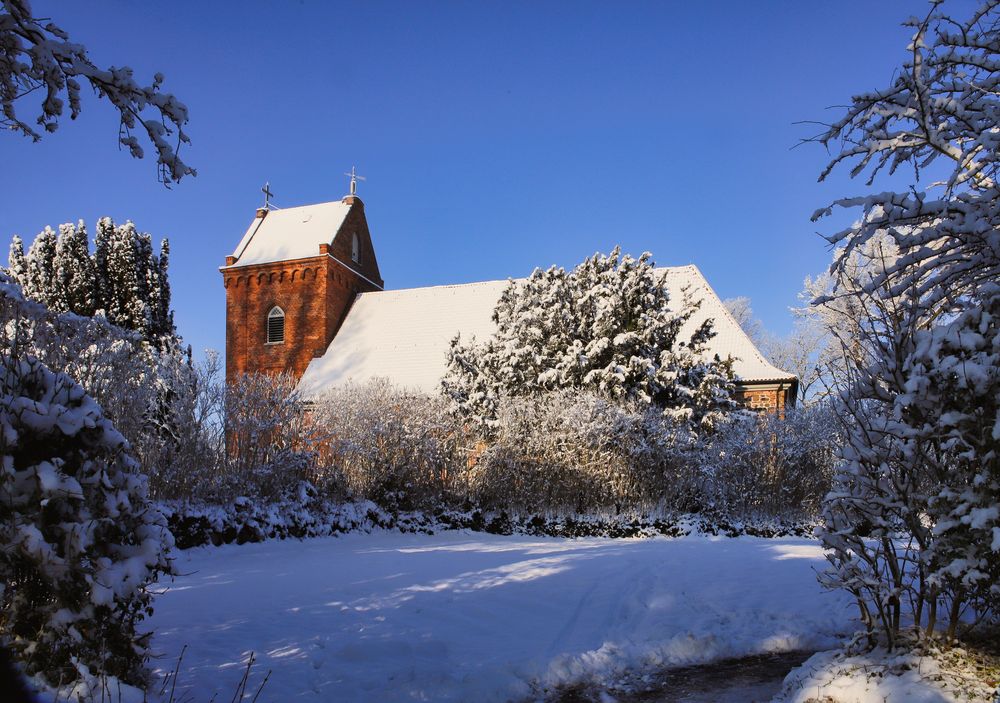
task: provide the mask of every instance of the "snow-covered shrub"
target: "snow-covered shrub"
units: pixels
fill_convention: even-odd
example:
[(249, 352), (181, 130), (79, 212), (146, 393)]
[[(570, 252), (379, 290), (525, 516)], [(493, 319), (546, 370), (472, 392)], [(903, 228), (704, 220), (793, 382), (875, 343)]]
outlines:
[[(127, 452), (128, 444), (82, 387), (63, 374), (55, 373), (22, 349), (7, 345), (0, 356), (0, 629), (0, 637), (31, 674), (40, 674), (53, 684), (75, 679), (81, 666), (131, 682), (142, 682), (147, 638), (136, 630), (151, 606), (146, 586), (160, 574), (170, 572), (167, 554), (173, 543), (163, 516), (148, 503), (146, 481)], [(20, 312), (15, 291), (7, 290), (1, 304), (8, 323)]]
[(895, 398), (894, 413), (905, 422), (903, 454), (911, 461), (923, 456), (931, 463), (926, 511), (933, 524), (932, 541), (924, 555), (931, 585), (944, 586), (956, 599), (976, 603), (979, 611), (1000, 614), (1000, 285), (992, 283), (982, 286), (978, 303), (949, 323), (918, 333), (906, 369), (906, 391)]
[(734, 414), (707, 440), (697, 463), (704, 481), (702, 493), (721, 514), (745, 517), (760, 515), (815, 516), (819, 514), (821, 500), (829, 490), (837, 459), (841, 438), (838, 424), (828, 404), (819, 404), (808, 408), (788, 408), (782, 416), (770, 413), (752, 414)]
[(690, 503), (695, 486), (684, 458), (685, 451), (696, 443), (690, 428), (639, 402), (615, 403), (594, 394), (563, 390), (530, 397), (501, 397), (490, 439), (484, 443), (484, 449), (469, 465), (467, 483), (472, 498), (484, 507), (525, 511), (546, 510), (577, 512), (645, 508), (665, 503), (673, 507)]
[(207, 455), (197, 434), (201, 427), (195, 420), (194, 410), (199, 391), (198, 378), (187, 351), (168, 339), (158, 348), (142, 339), (139, 334), (114, 326), (100, 315), (89, 318), (70, 313), (54, 314), (37, 304), (37, 314), (8, 318), (0, 334), (4, 345), (18, 344), (54, 371), (65, 373), (79, 383), (100, 405), (105, 415), (129, 441), (132, 453), (152, 480), (154, 493), (162, 496), (181, 471), (196, 472)]
[(704, 343), (714, 335), (709, 319), (684, 340), (679, 330), (697, 308), (689, 301), (671, 301), (663, 280), (656, 275), (648, 252), (637, 259), (621, 255), (617, 248), (609, 255), (596, 254), (568, 272), (561, 268), (537, 269), (523, 282), (512, 281), (499, 300), (492, 316), (499, 326), (491, 339), (475, 341), (453, 340), (449, 352), (449, 368), (441, 386), (456, 412), (489, 430), (495, 426), (499, 403), (506, 396), (530, 396), (568, 388), (583, 390), (617, 402), (636, 402), (653, 406), (674, 418), (709, 428), (728, 410), (735, 408), (730, 361), (702, 359)]
[(314, 438), (307, 421), (305, 406), (296, 389), (296, 379), (287, 373), (273, 374), (241, 374), (226, 384), (224, 402), (226, 455), (215, 474), (200, 482), (200, 496), (226, 501), (240, 496), (273, 498), (294, 487), (307, 478), (313, 459)]
[(345, 492), (351, 496), (370, 499), (385, 504), (416, 506), (426, 505), (433, 501), (461, 500), (464, 492), (460, 481), (470, 443), (468, 433), (449, 413), (443, 398), (405, 392), (380, 379), (364, 384), (349, 385), (331, 390), (313, 405), (311, 422), (320, 450), (314, 483), (327, 493)]
[(308, 427), (318, 460), (307, 476), (323, 496), (372, 500), (386, 507), (407, 509), (445, 506), (529, 514), (534, 512), (577, 515), (628, 512), (700, 512), (734, 518), (813, 516), (830, 481), (834, 425), (818, 411), (791, 414), (785, 419), (735, 412), (709, 436), (652, 406), (636, 401), (614, 401), (580, 390), (558, 390), (533, 396), (500, 397), (489, 433), (453, 417), (444, 398), (410, 394), (381, 380), (335, 389), (311, 405)]
[[(52, 370), (63, 372), (81, 384), (130, 442), (133, 454), (153, 480), (151, 488), (158, 495), (175, 495), (183, 476), (211, 470), (205, 445), (196, 418), (199, 378), (174, 328), (167, 271), (170, 250), (165, 239), (155, 255), (150, 235), (138, 232), (131, 222), (117, 227), (108, 217), (98, 221), (95, 251), (91, 254), (84, 223), (60, 225), (58, 237), (49, 227), (39, 234), (26, 255), (21, 240), (15, 236), (9, 253), (10, 274), (22, 287), (23, 296), (46, 305), (46, 310), (22, 321), (22, 336), (30, 342), (31, 352)], [(13, 333), (9, 324), (5, 332), (8, 337)]]
[[(833, 291), (816, 302), (821, 306), (837, 295), (865, 314), (850, 318), (858, 324), (846, 346), (837, 407), (846, 432), (845, 463), (824, 506), (823, 540), (830, 553), (831, 568), (822, 576), (825, 583), (854, 593), (872, 645), (882, 634), (891, 650), (899, 638), (907, 606), (915, 624), (933, 637), (938, 622), (948, 620), (947, 635), (955, 635), (963, 618), (983, 620), (996, 611), (1000, 539), (998, 482), (1000, 359), (997, 348), (998, 282), (1000, 275), (1000, 148), (996, 138), (1000, 125), (1000, 74), (994, 69), (1000, 54), (1000, 4), (985, 1), (967, 20), (951, 18), (935, 2), (925, 17), (906, 21), (915, 30), (903, 65), (889, 88), (856, 95), (843, 116), (815, 140), (841, 146), (821, 176), (850, 161), (853, 175), (865, 174), (871, 184), (882, 169), (894, 173), (913, 168), (908, 190), (838, 200), (833, 205), (863, 209), (853, 225), (827, 238), (841, 247), (832, 269)], [(851, 270), (852, 257), (882, 238), (892, 240), (893, 255), (876, 262), (874, 275), (858, 282)], [(816, 212), (814, 219), (830, 213), (832, 206)]]

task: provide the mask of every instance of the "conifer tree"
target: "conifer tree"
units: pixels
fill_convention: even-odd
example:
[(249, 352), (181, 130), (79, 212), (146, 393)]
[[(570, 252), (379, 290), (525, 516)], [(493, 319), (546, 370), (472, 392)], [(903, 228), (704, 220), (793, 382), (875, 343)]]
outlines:
[(19, 236), (15, 235), (12, 240), (9, 251), (9, 255), (8, 259), (10, 275), (18, 282), (24, 282), (26, 279), (27, 266), (22, 239)]
[(131, 221), (117, 227), (111, 218), (104, 217), (97, 222), (94, 254), (90, 254), (86, 228), (83, 222), (61, 225), (58, 238), (49, 227), (38, 236), (25, 256), (19, 237), (12, 242), (9, 256), (11, 276), (20, 284), (27, 297), (44, 303), (56, 312), (70, 311), (82, 316), (92, 316), (100, 311), (112, 324), (140, 333), (142, 338), (161, 351), (179, 345), (170, 308), (170, 291), (168, 279), (169, 245), (165, 239), (161, 242), (159, 256), (154, 252), (151, 235), (138, 231)]
[(161, 240), (157, 271), (157, 300), (156, 317), (158, 321), (157, 335), (161, 337), (172, 336), (176, 334), (171, 307), (171, 291), (168, 277), (169, 253), (169, 243), (167, 239)]
[(129, 222), (114, 229), (109, 242), (107, 270), (110, 287), (106, 312), (109, 320), (114, 324), (140, 332), (145, 336), (149, 332), (148, 315), (148, 306), (142, 298), (142, 291), (140, 284), (139, 248), (136, 241), (137, 234), (133, 224)]
[(153, 299), (156, 286), (155, 275), (156, 267), (154, 259), (151, 237), (148, 233), (137, 232), (131, 222), (127, 222), (125, 226), (130, 227), (134, 233), (133, 240), (135, 249), (136, 273), (136, 297), (141, 303), (136, 308), (140, 310), (139, 325), (144, 337), (152, 338), (155, 325), (154, 317), (156, 304)]
[(56, 244), (56, 234), (50, 227), (46, 227), (38, 236), (30, 247), (27, 258), (26, 278), (22, 283), (23, 289), (26, 296), (41, 302), (54, 311), (59, 312), (66, 310), (64, 302), (60, 300), (54, 285), (54, 263)]
[(557, 267), (535, 271), (525, 282), (512, 281), (499, 300), (493, 316), (498, 328), (493, 337), (478, 344), (452, 340), (443, 391), (452, 399), (455, 411), (473, 418), (486, 428), (492, 426), (501, 397), (534, 395), (565, 388), (586, 389), (610, 400), (651, 405), (680, 420), (705, 427), (712, 426), (721, 411), (735, 408), (730, 361), (705, 358), (704, 345), (714, 334), (710, 319), (682, 336), (680, 332), (697, 307), (682, 300), (676, 307), (670, 299), (664, 281), (656, 276), (648, 252), (640, 257), (622, 256), (617, 248), (609, 255), (594, 255), (569, 272)]
[(108, 263), (110, 244), (114, 231), (114, 223), (108, 216), (98, 219), (95, 236), (95, 249), (93, 257), (95, 277), (95, 303), (96, 309), (106, 315), (110, 305), (110, 297), (111, 285), (108, 270)]
[(96, 309), (94, 299), (95, 288), (94, 265), (90, 255), (87, 234), (84, 223), (80, 221), (77, 226), (66, 224), (60, 226), (60, 234), (57, 241), (54, 266), (55, 284), (60, 290), (69, 311), (82, 316), (92, 316)]

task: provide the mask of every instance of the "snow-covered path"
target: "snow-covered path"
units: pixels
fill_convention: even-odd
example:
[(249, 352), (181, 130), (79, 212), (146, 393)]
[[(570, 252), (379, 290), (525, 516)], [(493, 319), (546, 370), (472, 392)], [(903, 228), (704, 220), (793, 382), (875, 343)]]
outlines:
[(385, 533), (197, 549), (182, 553), (177, 563), (181, 575), (155, 601), (153, 649), (163, 655), (156, 665), (171, 670), (182, 646), (187, 644), (179, 683), (204, 701), (215, 691), (229, 700), (250, 650), (259, 658), (255, 678), (274, 670), (260, 699), (274, 701), (500, 701), (530, 696), (532, 680), (554, 685), (594, 675), (607, 679), (623, 668), (693, 663), (750, 653), (831, 645), (835, 634), (853, 628), (851, 607), (844, 595), (822, 592), (812, 569), (823, 564), (821, 551), (813, 540), (697, 537), (645, 540), (528, 538), (459, 533), (429, 536)]

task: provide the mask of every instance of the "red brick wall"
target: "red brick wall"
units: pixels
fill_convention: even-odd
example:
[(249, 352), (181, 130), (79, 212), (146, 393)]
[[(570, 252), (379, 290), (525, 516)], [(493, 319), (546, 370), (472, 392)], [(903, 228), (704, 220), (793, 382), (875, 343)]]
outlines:
[[(285, 370), (300, 378), (311, 359), (324, 353), (358, 292), (376, 290), (382, 285), (361, 201), (354, 198), (353, 206), (328, 251), (306, 259), (222, 269), (227, 301), (226, 320), (226, 367), (228, 381), (243, 373), (279, 373)], [(276, 305), (286, 313), (284, 343), (266, 344), (266, 323), (268, 313)], [(351, 259), (351, 235), (356, 232), (359, 236), (360, 256), (357, 265)]]
[(791, 394), (795, 391), (791, 386), (771, 387), (758, 387), (751, 385), (738, 385), (736, 392), (736, 399), (750, 409), (775, 413), (783, 416), (785, 408), (794, 405), (795, 396)]

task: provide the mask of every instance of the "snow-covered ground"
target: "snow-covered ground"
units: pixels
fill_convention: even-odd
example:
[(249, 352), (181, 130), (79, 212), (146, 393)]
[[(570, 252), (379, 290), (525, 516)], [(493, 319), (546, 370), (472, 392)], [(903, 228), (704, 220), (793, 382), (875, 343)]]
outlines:
[(202, 548), (182, 553), (176, 566), (183, 576), (163, 585), (151, 621), (158, 668), (171, 670), (182, 647), (187, 644), (178, 683), (201, 702), (218, 690), (220, 700), (231, 698), (250, 652), (256, 652), (255, 681), (272, 669), (261, 700), (283, 701), (509, 700), (530, 697), (541, 687), (593, 678), (610, 681), (628, 669), (697, 663), (741, 654), (834, 646), (837, 634), (855, 629), (852, 604), (844, 594), (821, 591), (813, 570), (824, 563), (819, 545), (813, 540), (697, 537), (624, 540), (510, 537), (452, 532), (430, 536), (385, 533)]

